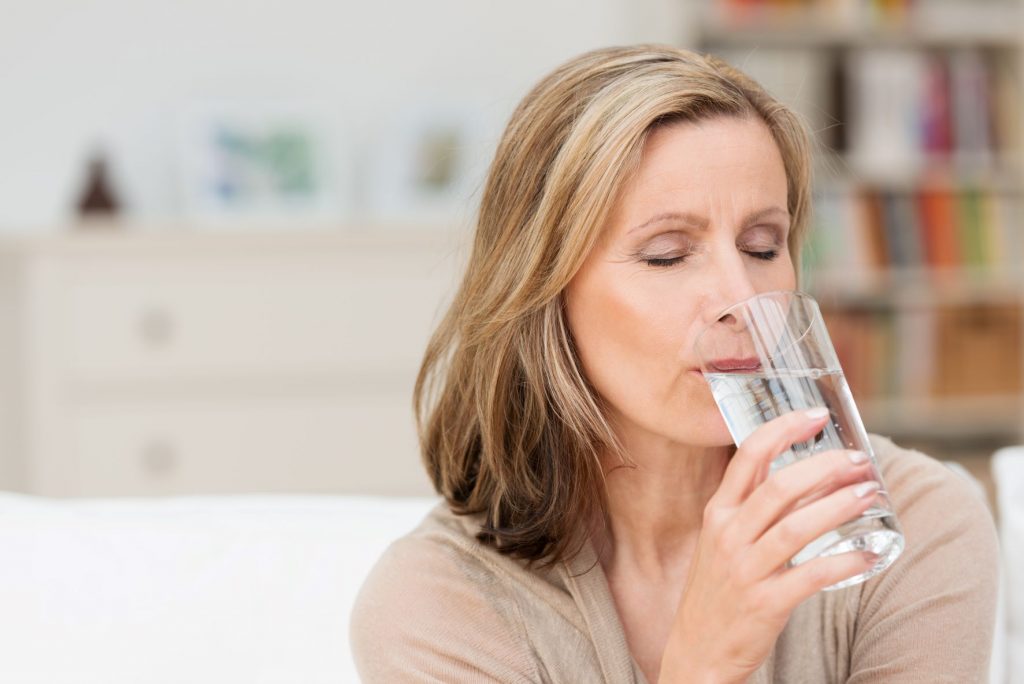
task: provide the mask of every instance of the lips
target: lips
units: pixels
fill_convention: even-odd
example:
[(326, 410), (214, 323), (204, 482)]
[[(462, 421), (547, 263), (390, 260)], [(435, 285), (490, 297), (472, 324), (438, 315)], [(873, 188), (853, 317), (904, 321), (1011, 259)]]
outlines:
[(721, 372), (752, 371), (759, 370), (761, 367), (760, 359), (756, 357), (749, 357), (745, 358), (725, 358), (712, 361), (707, 364), (709, 368), (713, 368)]

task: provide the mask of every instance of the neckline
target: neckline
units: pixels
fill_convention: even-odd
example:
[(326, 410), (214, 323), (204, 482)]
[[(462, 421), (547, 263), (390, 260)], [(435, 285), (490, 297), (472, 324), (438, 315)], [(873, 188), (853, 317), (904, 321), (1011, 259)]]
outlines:
[[(642, 670), (634, 659), (625, 636), (625, 632), (618, 615), (607, 578), (598, 560), (594, 547), (588, 537), (574, 557), (560, 564), (563, 578), (588, 628), (605, 682), (633, 682), (637, 684), (649, 684)], [(774, 658), (774, 648), (772, 654), (749, 678), (749, 684), (767, 684), (771, 679), (768, 673), (769, 664)]]
[(629, 648), (625, 633), (617, 612), (607, 579), (589, 537), (584, 542), (576, 555), (561, 564), (562, 574), (578, 608), (583, 616), (591, 637), (605, 682), (634, 682), (638, 684), (649, 684)]

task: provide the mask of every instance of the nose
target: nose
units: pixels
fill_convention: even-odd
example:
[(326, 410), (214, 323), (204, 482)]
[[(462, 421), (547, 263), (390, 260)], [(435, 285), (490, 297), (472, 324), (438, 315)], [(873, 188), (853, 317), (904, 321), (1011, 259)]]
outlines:
[(731, 327), (740, 325), (733, 314), (722, 315), (722, 311), (757, 294), (756, 290), (738, 250), (730, 250), (727, 254), (721, 257), (715, 265), (713, 282), (709, 283), (706, 319), (708, 324), (718, 321)]
[(730, 330), (738, 332), (742, 330), (743, 325), (733, 314), (729, 313), (722, 316), (718, 319), (718, 322), (723, 324)]

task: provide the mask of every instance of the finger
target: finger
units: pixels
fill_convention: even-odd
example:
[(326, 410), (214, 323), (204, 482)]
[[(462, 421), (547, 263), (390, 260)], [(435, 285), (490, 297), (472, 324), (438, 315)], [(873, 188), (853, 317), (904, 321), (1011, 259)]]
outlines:
[(783, 571), (773, 580), (772, 593), (779, 597), (779, 603), (793, 608), (811, 596), (825, 588), (870, 570), (878, 561), (878, 557), (874, 554), (862, 551), (853, 551), (831, 556), (814, 558), (798, 566)]
[(872, 479), (873, 474), (870, 460), (864, 452), (845, 450), (828, 450), (803, 459), (772, 474), (757, 486), (738, 511), (734, 523), (740, 539), (752, 542), (788, 513), (821, 498), (839, 488), (856, 482)]
[(787, 450), (795, 443), (808, 440), (821, 431), (829, 417), (828, 409), (818, 409), (791, 411), (760, 426), (743, 441), (726, 470), (721, 483), (715, 495), (716, 500), (725, 505), (739, 505), (747, 498), (756, 485), (767, 476), (768, 467), (773, 459)]
[(755, 567), (766, 568), (769, 572), (785, 563), (807, 545), (822, 535), (855, 518), (876, 501), (880, 483), (876, 481), (870, 481), (844, 487), (831, 494), (787, 515), (770, 528), (750, 547), (748, 561)]
[(796, 509), (804, 507), (810, 503), (819, 499), (846, 485), (867, 481), (878, 478), (877, 471), (872, 469), (873, 468), (866, 464), (841, 478), (833, 485), (823, 486), (816, 489), (785, 510), (779, 517), (783, 517)]

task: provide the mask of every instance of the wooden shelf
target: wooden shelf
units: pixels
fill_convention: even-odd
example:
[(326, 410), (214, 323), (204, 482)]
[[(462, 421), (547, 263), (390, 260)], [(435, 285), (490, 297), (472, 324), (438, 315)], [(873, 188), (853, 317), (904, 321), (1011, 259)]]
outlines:
[(826, 156), (819, 155), (815, 165), (816, 191), (843, 190), (853, 187), (869, 187), (886, 191), (912, 193), (924, 190), (940, 190), (955, 191), (966, 188), (981, 188), (1004, 194), (1021, 194), (1022, 186), (1020, 165), (1010, 153), (990, 158), (989, 164), (965, 158), (931, 156), (889, 165), (885, 168), (836, 153), (830, 153)]
[(863, 47), (960, 47), (964, 46), (987, 47), (1013, 47), (1019, 40), (1017, 23), (1009, 24), (1002, 30), (976, 31), (932, 30), (843, 27), (811, 22), (793, 24), (778, 22), (774, 26), (770, 24), (753, 27), (739, 27), (711, 24), (703, 29), (702, 38), (706, 44), (733, 47), (806, 47), (824, 49), (837, 49)]
[(848, 272), (821, 271), (808, 274), (807, 287), (823, 304), (845, 306), (875, 306), (884, 308), (913, 306), (964, 305), (983, 303), (1024, 303), (1024, 273), (999, 273), (984, 269), (959, 268), (951, 269), (933, 269), (921, 267), (868, 272), (854, 275)]
[(1012, 444), (1022, 439), (1024, 406), (1021, 395), (953, 397), (932, 397), (920, 398), (910, 397), (866, 399), (857, 403), (867, 429), (878, 434), (922, 437), (931, 439), (975, 441), (980, 440), (1002, 440)]
[(702, 12), (700, 33), (705, 43), (724, 46), (795, 47), (838, 49), (853, 47), (931, 47), (940, 48), (970, 46), (1001, 48), (1019, 46), (1021, 39), (1020, 31), (1021, 13), (1015, 2), (919, 3), (902, 15), (880, 18), (873, 15), (866, 3), (845, 7), (827, 2), (786, 8), (750, 7), (741, 15), (716, 0), (706, 0)]
[[(957, 387), (939, 382), (959, 359), (943, 355), (942, 363), (917, 353), (918, 343), (936, 342), (935, 353), (946, 353), (963, 327), (956, 312), (927, 311), (948, 307), (983, 305), (1024, 307), (1024, 255), (1014, 253), (1024, 246), (1017, 238), (1020, 199), (1024, 194), (1024, 152), (1021, 148), (1020, 121), (1024, 44), (1021, 0), (913, 2), (901, 13), (879, 13), (873, 3), (820, 1), (804, 3), (703, 1), (696, 34), (701, 51), (718, 53), (749, 73), (821, 133), (814, 144), (816, 224), (822, 231), (808, 260), (822, 268), (808, 271), (802, 287), (841, 320), (844, 310), (852, 315), (840, 326), (851, 361), (847, 371), (858, 374), (865, 391), (884, 391), (878, 376), (902, 360), (921, 360), (921, 367), (904, 368), (906, 377), (893, 378), (910, 396), (856, 397), (867, 429), (912, 444), (930, 445), (925, 453), (989, 454), (993, 447), (1024, 441), (1024, 392), (1005, 395), (919, 396), (928, 387)], [(942, 89), (933, 74), (957, 75), (963, 87), (982, 70), (993, 95), (985, 114), (977, 114), (976, 100), (952, 97), (971, 90)], [(958, 105), (990, 125), (984, 138), (968, 126), (958, 130), (950, 114)], [(900, 133), (879, 136), (918, 115), (922, 139), (914, 146)], [(974, 385), (976, 390), (1010, 391), (1015, 385), (996, 383)], [(931, 268), (926, 263), (963, 263), (971, 266)], [(895, 48), (911, 53), (892, 60), (889, 50)], [(882, 260), (921, 266), (882, 267)], [(863, 90), (878, 101), (856, 99)], [(903, 231), (919, 230), (916, 242)], [(1016, 344), (999, 346), (1012, 355)], [(954, 147), (947, 155), (929, 151)], [(885, 119), (868, 115), (887, 110)], [(901, 89), (903, 82), (922, 88)], [(846, 130), (833, 130), (842, 120)]]

